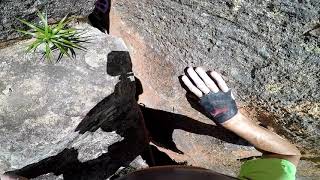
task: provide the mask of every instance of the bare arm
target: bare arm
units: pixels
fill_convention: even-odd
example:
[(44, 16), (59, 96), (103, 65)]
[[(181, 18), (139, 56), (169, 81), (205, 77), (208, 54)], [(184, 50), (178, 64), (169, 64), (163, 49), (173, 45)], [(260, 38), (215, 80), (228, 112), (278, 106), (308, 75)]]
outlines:
[(257, 125), (249, 119), (238, 112), (234, 99), (234, 98), (222, 77), (216, 72), (211, 72), (209, 77), (207, 73), (201, 68), (188, 68), (187, 70), (188, 76), (183, 76), (182, 80), (189, 90), (195, 94), (200, 99), (200, 103), (207, 113), (212, 115), (213, 119), (227, 129), (245, 139), (263, 153), (264, 157), (270, 157), (288, 160), (297, 166), (300, 158), (300, 151), (292, 144), (278, 135), (264, 128)]
[(258, 149), (262, 151), (265, 157), (271, 157), (289, 160), (291, 162), (297, 166), (300, 158), (300, 153), (298, 149), (292, 144), (278, 135), (254, 123), (250, 120), (241, 114), (239, 113), (227, 122), (221, 124), (222, 126), (238, 135), (246, 140), (252, 144)]

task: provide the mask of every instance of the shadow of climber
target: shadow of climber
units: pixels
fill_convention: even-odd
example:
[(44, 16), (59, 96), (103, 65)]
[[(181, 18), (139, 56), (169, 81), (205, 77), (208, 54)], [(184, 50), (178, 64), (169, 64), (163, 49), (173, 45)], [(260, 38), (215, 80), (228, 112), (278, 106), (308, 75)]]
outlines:
[(143, 88), (140, 81), (133, 75), (131, 58), (128, 52), (122, 51), (112, 51), (108, 56), (106, 68), (107, 73), (112, 76), (118, 76), (120, 81), (116, 85), (113, 93), (106, 97), (91, 109), (84, 118), (78, 125), (75, 130), (80, 136), (87, 132), (94, 132), (100, 129), (104, 132), (115, 132), (124, 139), (109, 146), (107, 152), (100, 155), (97, 158), (83, 162), (78, 160), (79, 151), (75, 148), (66, 148), (58, 154), (29, 165), (17, 170), (5, 173), (22, 176), (28, 178), (34, 178), (44, 174), (52, 173), (56, 175), (63, 175), (64, 180), (104, 180), (113, 175), (121, 166), (126, 167), (140, 154), (150, 166), (177, 165), (178, 163), (173, 160), (166, 154), (158, 150), (158, 148), (148, 143), (151, 141), (157, 145), (182, 154), (183, 152), (177, 148), (172, 136), (175, 129), (179, 129), (198, 134), (211, 136), (224, 141), (237, 144), (239, 143), (239, 137), (231, 134), (218, 126), (214, 126), (200, 122), (186, 116), (160, 110), (153, 109), (137, 104), (138, 96), (143, 93)]
[(39, 162), (29, 165), (21, 169), (6, 173), (9, 174), (14, 174), (29, 178), (34, 178), (43, 174), (52, 173), (56, 175), (63, 175), (64, 180), (103, 180), (114, 174), (121, 166), (127, 166), (148, 147), (148, 140), (142, 119), (140, 110), (135, 98), (135, 78), (132, 72), (132, 65), (129, 53), (122, 51), (114, 51), (108, 54), (107, 73), (112, 76), (119, 76), (120, 81), (116, 85), (113, 93), (101, 101), (93, 108), (89, 111), (85, 117), (79, 124), (75, 130), (80, 135), (89, 132), (94, 132), (100, 128), (105, 132), (115, 132), (124, 139), (109, 146), (106, 153), (104, 153), (95, 159), (84, 162), (78, 161), (78, 150), (74, 148), (67, 148), (55, 156), (44, 159)]

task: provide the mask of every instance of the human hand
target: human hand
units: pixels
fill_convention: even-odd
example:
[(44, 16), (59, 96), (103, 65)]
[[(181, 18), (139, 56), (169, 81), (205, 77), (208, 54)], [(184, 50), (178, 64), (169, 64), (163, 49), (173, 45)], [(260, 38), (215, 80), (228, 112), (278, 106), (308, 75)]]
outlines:
[(238, 112), (237, 106), (231, 91), (221, 76), (221, 75), (214, 71), (210, 72), (210, 78), (207, 73), (200, 67), (195, 68), (195, 71), (191, 66), (187, 70), (187, 75), (183, 75), (182, 80), (188, 89), (186, 89), (190, 91), (197, 96), (200, 100), (199, 102), (202, 107), (215, 121), (219, 123), (223, 123), (235, 116)]

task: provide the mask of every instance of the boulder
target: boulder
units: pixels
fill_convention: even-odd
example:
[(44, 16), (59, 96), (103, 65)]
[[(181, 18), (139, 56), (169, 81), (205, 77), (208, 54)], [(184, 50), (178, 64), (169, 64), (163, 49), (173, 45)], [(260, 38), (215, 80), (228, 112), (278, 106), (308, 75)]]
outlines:
[(56, 177), (44, 174), (52, 173), (57, 175), (58, 180), (62, 176), (66, 179), (106, 179), (114, 173), (122, 166), (128, 166), (145, 148), (148, 143), (141, 119), (141, 113), (135, 99), (136, 83), (132, 70), (132, 65), (130, 56), (124, 43), (121, 39), (107, 35), (86, 24), (80, 24), (75, 27), (86, 30), (85, 36), (90, 36), (91, 42), (84, 44), (88, 51), (76, 51), (76, 59), (70, 59), (65, 57), (58, 63), (48, 63), (40, 60), (42, 55), (38, 53), (32, 54), (25, 54), (25, 47), (31, 40), (21, 42), (13, 46), (0, 50), (0, 173), (7, 172), (30, 178), (40, 177), (46, 179)]
[(0, 42), (6, 41), (17, 38), (22, 36), (14, 30), (23, 26), (16, 18), (22, 18), (27, 20), (32, 21), (36, 19), (37, 15), (36, 16), (37, 11), (42, 11), (46, 10), (51, 20), (58, 20), (68, 14), (78, 16), (84, 16), (89, 14), (93, 9), (95, 0), (69, 0), (71, 1), (65, 0), (61, 1), (57, 0), (34, 0), (16, 1), (11, 0), (7, 1), (0, 1), (0, 10), (1, 8), (0, 17)]
[[(281, 0), (269, 1), (212, 1), (208, 0), (200, 1), (188, 0), (138, 1), (118, 0), (113, 6), (113, 12), (111, 32), (122, 36), (132, 49), (136, 74), (143, 83), (145, 97), (141, 98), (141, 102), (156, 109), (160, 109), (170, 113), (182, 114), (204, 123), (213, 124), (211, 121), (193, 109), (186, 100), (185, 91), (181, 88), (178, 77), (187, 66), (203, 66), (208, 70), (215, 70), (221, 73), (233, 89), (242, 112), (285, 137), (297, 145), (304, 155), (303, 159), (315, 161), (319, 165), (320, 147), (320, 103), (320, 80), (319, 13), (320, 2), (316, 0), (304, 1), (285, 1)], [(235, 174), (240, 164), (236, 159), (240, 159), (246, 156), (251, 156), (253, 151), (220, 140), (207, 134), (197, 135), (199, 131), (191, 127), (170, 126), (170, 131), (176, 147), (183, 152), (185, 156), (167, 152), (173, 157), (182, 161), (186, 161), (190, 164), (219, 170), (228, 174)], [(302, 173), (298, 167), (298, 172), (307, 177), (311, 176), (316, 177), (320, 176), (319, 171), (312, 171), (313, 175)], [(316, 165), (311, 166), (316, 169)]]

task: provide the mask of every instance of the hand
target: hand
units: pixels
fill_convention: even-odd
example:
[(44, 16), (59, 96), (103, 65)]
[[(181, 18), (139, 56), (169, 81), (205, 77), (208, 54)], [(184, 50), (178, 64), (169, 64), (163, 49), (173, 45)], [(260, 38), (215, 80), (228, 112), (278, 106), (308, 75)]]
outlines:
[[(210, 78), (206, 72), (202, 68), (198, 67), (194, 70), (193, 68), (189, 67), (187, 71), (188, 76), (184, 75), (182, 76), (182, 80), (189, 90), (197, 96), (200, 100), (199, 102), (200, 104), (208, 114), (210, 114), (213, 119), (214, 120), (219, 123), (223, 123), (227, 121), (236, 115), (238, 111), (234, 98), (230, 90), (225, 82), (221, 76), (221, 75), (214, 71), (213, 70), (210, 74), (212, 78)], [(188, 75), (190, 78), (189, 80)]]

